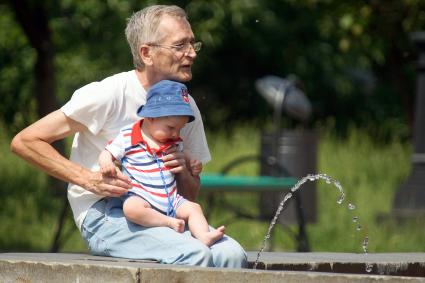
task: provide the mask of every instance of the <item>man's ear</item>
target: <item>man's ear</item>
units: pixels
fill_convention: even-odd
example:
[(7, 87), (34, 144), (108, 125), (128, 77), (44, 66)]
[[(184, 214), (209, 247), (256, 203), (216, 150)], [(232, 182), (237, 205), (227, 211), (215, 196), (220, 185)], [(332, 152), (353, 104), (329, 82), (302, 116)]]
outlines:
[(152, 55), (152, 49), (150, 46), (146, 45), (142, 45), (139, 50), (139, 55), (141, 59), (145, 65), (149, 66), (153, 64)]

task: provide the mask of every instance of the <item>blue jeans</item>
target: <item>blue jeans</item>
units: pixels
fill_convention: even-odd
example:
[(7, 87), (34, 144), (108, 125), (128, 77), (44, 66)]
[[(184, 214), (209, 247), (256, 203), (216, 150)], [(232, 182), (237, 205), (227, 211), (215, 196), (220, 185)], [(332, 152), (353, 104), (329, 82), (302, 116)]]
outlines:
[(206, 246), (198, 240), (192, 237), (190, 233), (187, 229), (184, 233), (179, 233), (168, 227), (144, 227), (129, 221), (125, 218), (122, 208), (122, 200), (119, 198), (104, 198), (96, 203), (89, 209), (86, 217), (82, 225), (81, 232), (83, 237), (86, 241), (92, 254), (96, 255), (135, 259), (140, 259), (155, 260), (161, 263), (169, 264), (192, 265), (210, 267), (227, 267), (238, 268), (245, 267), (247, 263), (247, 257), (245, 252), (241, 246), (234, 240), (226, 235), (220, 240), (210, 247)]

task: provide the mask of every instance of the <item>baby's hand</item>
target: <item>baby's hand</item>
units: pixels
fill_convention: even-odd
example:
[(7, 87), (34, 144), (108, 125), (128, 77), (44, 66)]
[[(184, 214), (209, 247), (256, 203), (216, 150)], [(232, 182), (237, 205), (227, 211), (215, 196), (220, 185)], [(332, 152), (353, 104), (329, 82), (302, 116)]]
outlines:
[(198, 176), (201, 172), (203, 168), (202, 163), (200, 161), (196, 160), (190, 160), (190, 169), (193, 176)]
[(116, 168), (114, 163), (110, 163), (112, 164), (100, 164), (100, 172), (104, 175), (111, 176), (115, 177), (117, 174)]
[(111, 176), (115, 177), (117, 174), (117, 169), (115, 166), (112, 155), (107, 151), (105, 150), (100, 154), (99, 159), (100, 172), (104, 175)]

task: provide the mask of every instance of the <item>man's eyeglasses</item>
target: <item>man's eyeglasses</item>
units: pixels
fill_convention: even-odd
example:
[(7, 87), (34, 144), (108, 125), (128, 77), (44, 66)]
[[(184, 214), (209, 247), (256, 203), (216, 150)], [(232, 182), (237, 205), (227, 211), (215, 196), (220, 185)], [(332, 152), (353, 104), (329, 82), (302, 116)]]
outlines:
[(173, 50), (180, 52), (187, 53), (191, 47), (193, 48), (195, 52), (199, 52), (201, 50), (202, 46), (202, 42), (197, 42), (191, 43), (193, 42), (189, 42), (185, 43), (172, 45), (166, 45), (151, 43), (148, 44), (149, 46), (160, 47)]

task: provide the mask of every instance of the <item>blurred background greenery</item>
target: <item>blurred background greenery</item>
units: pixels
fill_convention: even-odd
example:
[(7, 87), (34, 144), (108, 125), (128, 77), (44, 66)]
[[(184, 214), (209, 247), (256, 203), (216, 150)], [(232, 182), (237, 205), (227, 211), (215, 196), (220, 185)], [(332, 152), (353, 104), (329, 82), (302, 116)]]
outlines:
[[(206, 1), (62, 0), (58, 1), (0, 0), (0, 142), (0, 179), (2, 183), (0, 203), (1, 211), (0, 251), (86, 251), (67, 209), (63, 213), (65, 221), (60, 238), (55, 238), (58, 217), (61, 213), (63, 194), (54, 189), (46, 176), (9, 153), (8, 147), (12, 136), (39, 117), (56, 109), (69, 99), (74, 90), (87, 83), (132, 68), (132, 60), (124, 35), (126, 20), (132, 13), (149, 4), (177, 4), (187, 11), (196, 37), (204, 43), (193, 70), (195, 76), (188, 86), (202, 112), (213, 159), (205, 168), (205, 172), (217, 172), (225, 163), (239, 156), (259, 152), (259, 138), (261, 131), (273, 127), (271, 108), (255, 89), (255, 80), (266, 75), (287, 76), (293, 74), (301, 80), (303, 89), (313, 106), (313, 116), (303, 125), (288, 117), (283, 118), (283, 127), (314, 129), (320, 133), (318, 170), (340, 180), (348, 195), (358, 207), (359, 216), (370, 235), (370, 251), (425, 251), (424, 229), (417, 218), (401, 224), (389, 217), (394, 193), (409, 173), (415, 85), (415, 48), (409, 37), (412, 32), (425, 29), (425, 2), (419, 0), (357, 1), (315, 0), (218, 0)], [(307, 226), (312, 250), (358, 252), (360, 245), (346, 209), (339, 208), (333, 200), (335, 191), (318, 182), (318, 222)], [(244, 220), (221, 223), (229, 217), (223, 209), (215, 208), (211, 215), (211, 224), (228, 224), (228, 232), (249, 249), (258, 249), (269, 223)], [(274, 250), (294, 250), (295, 244), (282, 227), (276, 227)], [(247, 203), (247, 208), (256, 211), (257, 195), (236, 196), (229, 194), (230, 199), (235, 197)], [(234, 173), (256, 175), (258, 169), (254, 164)]]

